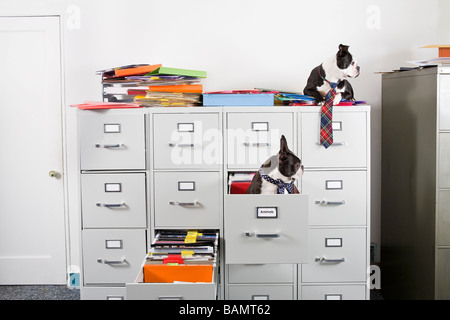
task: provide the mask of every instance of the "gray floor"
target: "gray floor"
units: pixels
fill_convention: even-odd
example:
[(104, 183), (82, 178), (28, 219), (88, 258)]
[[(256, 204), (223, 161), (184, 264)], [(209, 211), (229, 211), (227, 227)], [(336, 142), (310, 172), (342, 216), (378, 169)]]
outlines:
[[(0, 300), (80, 300), (80, 291), (77, 289), (71, 289), (64, 285), (14, 285), (10, 286), (6, 285), (0, 285)], [(380, 290), (371, 290), (371, 300), (383, 300)]]
[(0, 300), (80, 300), (80, 289), (71, 289), (64, 285), (0, 285)]

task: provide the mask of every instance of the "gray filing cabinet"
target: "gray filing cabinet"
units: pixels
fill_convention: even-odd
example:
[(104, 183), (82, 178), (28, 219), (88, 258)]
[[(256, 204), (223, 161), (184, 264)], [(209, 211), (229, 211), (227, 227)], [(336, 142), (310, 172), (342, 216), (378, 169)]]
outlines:
[[(83, 272), (82, 281), (82, 299), (119, 298), (123, 295), (129, 299), (162, 299), (166, 298), (205, 299), (369, 299), (369, 289), (366, 285), (369, 267), (370, 193), (370, 106), (334, 107), (335, 144), (326, 150), (319, 144), (319, 107), (214, 107), (192, 108), (150, 108), (127, 110), (79, 111), (80, 161)], [(143, 283), (142, 264), (151, 241), (159, 230), (195, 229), (214, 230), (219, 233), (218, 253), (212, 283)], [(228, 194), (228, 175), (238, 172), (254, 172), (268, 157), (279, 152), (279, 141), (282, 134), (286, 136), (290, 149), (299, 155), (305, 167), (305, 173), (297, 185), (302, 194), (297, 196)], [(258, 216), (259, 208), (269, 208), (270, 214)], [(132, 250), (127, 244), (135, 241)], [(129, 140), (127, 134), (137, 135)]]
[(383, 75), (382, 82), (382, 116), (382, 181), (381, 252), (383, 296), (389, 299), (450, 299), (450, 125), (450, 66), (443, 66)]

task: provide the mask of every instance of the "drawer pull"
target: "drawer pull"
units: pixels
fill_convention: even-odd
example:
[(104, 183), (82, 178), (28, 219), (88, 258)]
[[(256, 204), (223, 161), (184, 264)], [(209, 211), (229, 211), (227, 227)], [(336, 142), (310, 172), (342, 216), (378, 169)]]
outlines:
[(252, 237), (254, 236), (258, 238), (279, 238), (281, 235), (278, 233), (264, 234), (260, 234), (252, 232), (246, 232), (243, 234), (247, 237)]
[(126, 206), (124, 202), (120, 203), (103, 203), (97, 202), (96, 205), (97, 207), (114, 208), (121, 208)]
[[(339, 142), (334, 142), (329, 146), (343, 146), (347, 144), (343, 141)], [(321, 145), (321, 144), (320, 142), (316, 142), (316, 145)]]
[(183, 296), (158, 296), (158, 300), (183, 300)]
[(120, 260), (110, 260), (99, 258), (97, 260), (98, 263), (108, 264), (106, 265), (117, 265), (126, 264), (127, 262), (125, 258), (123, 258)]
[(174, 205), (184, 207), (200, 207), (201, 205), (198, 201), (190, 202), (183, 202), (173, 201), (169, 201), (170, 206), (171, 205)]
[(173, 142), (169, 143), (169, 146), (172, 147), (189, 147), (193, 148), (194, 146), (194, 144), (186, 144), (172, 143)]
[(323, 263), (336, 264), (345, 262), (345, 258), (344, 257), (339, 259), (328, 259), (324, 257), (316, 257), (315, 260), (315, 262)]
[(321, 200), (317, 200), (316, 199), (315, 204), (322, 205), (344, 205), (346, 203), (345, 200), (339, 201), (328, 201), (324, 200), (320, 201)]
[(279, 238), (280, 236), (280, 234), (276, 233), (272, 234), (256, 234), (256, 237), (259, 238)]
[(257, 147), (264, 146), (271, 146), (271, 143), (267, 142), (255, 143), (244, 142), (244, 145), (247, 146), (253, 146)]
[(95, 147), (98, 148), (123, 148), (124, 146), (125, 145), (121, 143), (117, 144), (97, 144), (99, 143), (95, 144)]

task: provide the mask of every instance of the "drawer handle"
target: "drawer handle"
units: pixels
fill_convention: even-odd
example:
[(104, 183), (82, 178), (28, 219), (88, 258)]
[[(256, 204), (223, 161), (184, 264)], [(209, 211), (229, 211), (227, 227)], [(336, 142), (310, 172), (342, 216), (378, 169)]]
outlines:
[(103, 203), (97, 202), (96, 205), (98, 207), (115, 208), (121, 208), (126, 206), (124, 202), (120, 203)]
[(183, 296), (158, 296), (158, 300), (183, 300)]
[(110, 260), (99, 258), (97, 260), (98, 263), (101, 263), (109, 265), (115, 265), (126, 264), (127, 262), (125, 258), (123, 258), (120, 260)]
[(194, 146), (194, 144), (186, 144), (172, 143), (173, 142), (169, 143), (169, 146), (172, 147), (189, 147), (193, 148)]
[(174, 205), (184, 207), (200, 207), (201, 205), (198, 201), (190, 202), (183, 202), (173, 201), (169, 201), (170, 206), (171, 205)]
[(339, 201), (328, 201), (324, 200), (320, 201), (321, 200), (317, 200), (316, 199), (315, 204), (322, 205), (344, 205), (346, 203), (345, 200)]
[[(334, 142), (329, 146), (342, 146), (346, 145), (345, 141), (340, 141), (342, 142)], [(321, 144), (320, 142), (316, 142), (316, 145), (321, 145)]]
[(328, 259), (324, 257), (316, 257), (315, 260), (315, 262), (323, 263), (336, 264), (345, 262), (345, 258), (344, 257), (339, 259)]
[(255, 143), (244, 142), (244, 145), (247, 146), (253, 146), (257, 147), (264, 146), (271, 146), (271, 143), (267, 142)]
[(95, 147), (98, 148), (123, 148), (124, 146), (125, 145), (121, 143), (117, 144), (97, 144), (99, 143), (95, 144)]
[(246, 232), (243, 234), (247, 237), (252, 237), (254, 236), (258, 238), (279, 238), (281, 235), (278, 233), (264, 234), (260, 234), (252, 232)]

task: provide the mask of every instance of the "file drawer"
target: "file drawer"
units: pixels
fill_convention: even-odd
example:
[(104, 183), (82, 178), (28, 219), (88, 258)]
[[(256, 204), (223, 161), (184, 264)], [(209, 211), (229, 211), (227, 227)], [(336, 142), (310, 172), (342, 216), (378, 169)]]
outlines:
[(450, 130), (450, 75), (439, 75), (439, 93), (440, 91), (439, 100), (439, 130)]
[(309, 225), (332, 225), (336, 226), (351, 225), (366, 225), (367, 207), (367, 196), (366, 192), (367, 188), (366, 175), (366, 171), (305, 171), (302, 177), (302, 193), (309, 195), (310, 202)]
[(366, 230), (362, 228), (346, 229), (334, 229), (309, 229), (309, 239), (308, 262), (302, 265), (302, 282), (341, 282), (366, 281), (368, 267), (366, 262), (367, 256)]
[(251, 283), (294, 283), (294, 274), (297, 266), (293, 264), (251, 264), (243, 265), (232, 264), (227, 265), (228, 271), (228, 283), (242, 284)]
[(126, 287), (83, 287), (83, 290), (81, 290), (81, 300), (126, 300)]
[(315, 285), (313, 286), (305, 285), (301, 287), (301, 299), (304, 300), (366, 300), (366, 285)]
[(155, 172), (154, 176), (155, 190), (155, 226), (159, 228), (164, 227), (199, 228), (211, 227), (218, 228), (220, 224), (220, 209), (221, 203), (220, 199), (221, 195), (220, 188), (220, 172)]
[(135, 281), (126, 284), (126, 288), (127, 300), (216, 300), (218, 295), (217, 289), (218, 275), (216, 266), (214, 266), (212, 282), (208, 283), (144, 283), (144, 275), (142, 267)]
[(146, 227), (146, 185), (145, 173), (129, 173), (125, 174), (81, 174), (82, 198), (82, 206), (83, 228), (113, 228)]
[(225, 250), (226, 264), (302, 263), (307, 261), (308, 223), (308, 196), (299, 194), (279, 195), (242, 195), (241, 194), (225, 196), (224, 230), (225, 236)]
[(83, 256), (84, 284), (103, 284), (124, 283), (133, 281), (138, 273), (143, 258), (146, 254), (146, 234), (145, 230), (138, 229), (128, 230), (94, 230), (90, 229), (82, 231), (83, 243)]
[(154, 114), (153, 131), (153, 145), (154, 169), (181, 169), (179, 168), (199, 169), (203, 168), (210, 169), (218, 169), (222, 162), (221, 139), (221, 133), (219, 130), (219, 114), (196, 114)]
[(280, 141), (281, 135), (285, 135), (289, 146), (292, 151), (295, 150), (293, 127), (293, 113), (227, 113), (227, 160), (228, 168), (259, 168), (261, 164), (271, 156), (278, 153), (280, 149)]
[(218, 291), (218, 270), (217, 266), (218, 260), (218, 233), (203, 231), (203, 232), (176, 230), (172, 231), (160, 231), (156, 236), (153, 242), (149, 253), (142, 263), (138, 276), (134, 282), (126, 284), (127, 292), (127, 299), (144, 300), (175, 300), (188, 299), (192, 300), (203, 299), (217, 299)]
[(117, 114), (108, 109), (108, 112), (95, 112), (91, 111), (79, 112), (80, 157), (80, 162), (81, 170), (109, 170), (132, 169), (145, 169), (145, 135), (144, 114)]
[(450, 188), (450, 132), (439, 132), (439, 147), (438, 170), (438, 184), (439, 188)]
[(294, 300), (294, 289), (293, 285), (229, 285), (228, 288), (228, 299), (231, 300)]
[(328, 167), (332, 168), (341, 167), (343, 168), (352, 167), (362, 168), (367, 166), (367, 120), (365, 112), (339, 112), (339, 107), (335, 107), (333, 114), (333, 139), (334, 143), (327, 149), (319, 145), (320, 129), (320, 112), (301, 114), (301, 158), (305, 168), (321, 168)]

